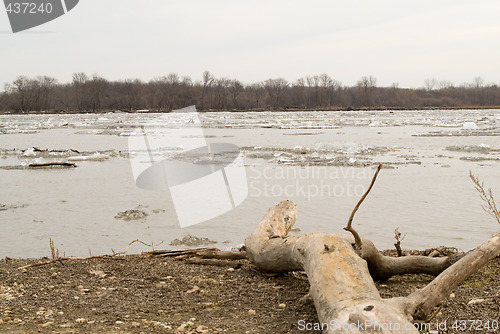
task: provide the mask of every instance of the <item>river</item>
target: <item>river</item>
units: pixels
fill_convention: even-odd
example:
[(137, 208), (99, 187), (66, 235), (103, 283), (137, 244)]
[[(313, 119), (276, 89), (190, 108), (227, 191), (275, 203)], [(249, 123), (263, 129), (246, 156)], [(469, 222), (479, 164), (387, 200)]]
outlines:
[[(482, 203), (469, 178), (469, 169), (500, 197), (500, 110), (434, 110), (428, 111), (244, 112), (199, 113), (199, 124), (184, 114), (120, 113), (56, 115), (0, 115), (0, 257), (33, 257), (50, 256), (49, 238), (63, 256), (89, 256), (124, 251), (135, 254), (152, 248), (138, 243), (126, 246), (135, 239), (154, 244), (164, 243), (154, 248), (185, 248), (168, 244), (187, 235), (207, 238), (215, 242), (212, 246), (224, 249), (241, 245), (270, 207), (285, 199), (292, 199), (299, 207), (295, 234), (314, 232), (342, 233), (352, 209), (370, 182), (376, 164), (383, 163), (383, 167), (373, 189), (354, 218), (354, 226), (362, 236), (371, 239), (379, 249), (393, 248), (395, 228), (405, 235), (401, 247), (422, 249), (443, 245), (468, 250), (483, 242), (499, 229), (500, 225), (481, 208)], [(203, 140), (209, 143), (227, 143), (239, 148), (238, 167), (248, 188), (236, 207), (208, 220), (181, 228), (174, 193), (171, 189), (157, 190), (140, 189), (136, 184), (131, 158), (138, 155), (130, 146), (130, 138), (141, 138), (141, 124), (153, 135), (199, 128), (204, 132)], [(75, 162), (78, 168), (28, 168), (29, 163)], [(153, 155), (167, 160), (183, 148), (176, 145), (156, 148)], [(136, 210), (146, 214), (138, 219), (122, 220), (119, 214), (128, 210)], [(216, 189), (204, 189), (206, 198), (218, 196)], [(192, 155), (187, 158), (196, 163), (201, 157)]]

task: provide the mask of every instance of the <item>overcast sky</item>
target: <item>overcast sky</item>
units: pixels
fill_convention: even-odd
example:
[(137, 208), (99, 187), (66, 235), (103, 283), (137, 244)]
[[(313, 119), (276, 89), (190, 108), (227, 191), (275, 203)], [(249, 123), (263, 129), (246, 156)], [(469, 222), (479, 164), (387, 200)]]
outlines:
[(61, 82), (70, 82), (73, 72), (95, 73), (112, 80), (139, 78), (146, 81), (173, 72), (200, 80), (204, 70), (208, 70), (218, 77), (236, 78), (246, 83), (281, 77), (293, 81), (304, 76), (325, 73), (345, 85), (353, 85), (363, 76), (374, 75), (379, 86), (388, 86), (396, 82), (401, 87), (422, 87), (426, 78), (450, 81), (458, 85), (480, 76), (488, 83), (500, 83), (500, 0), (379, 0), (305, 1), (285, 0), (184, 0), (180, 1), (152, 0), (80, 0), (79, 4), (64, 16), (28, 31), (12, 34), (6, 12), (0, 7), (0, 89), (20, 75), (34, 76), (43, 75), (53, 76)]

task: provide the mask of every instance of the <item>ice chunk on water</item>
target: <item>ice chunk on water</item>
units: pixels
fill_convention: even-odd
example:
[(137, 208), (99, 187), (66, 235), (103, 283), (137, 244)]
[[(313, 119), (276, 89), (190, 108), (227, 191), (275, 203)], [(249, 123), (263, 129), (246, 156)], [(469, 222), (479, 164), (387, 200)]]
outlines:
[(484, 144), (475, 145), (471, 145), (449, 146), (445, 148), (446, 150), (451, 151), (472, 152), (487, 153), (491, 151), (492, 149), (490, 145), (487, 145), (483, 143)]
[(471, 122), (464, 122), (462, 129), (467, 130), (476, 130), (480, 128), (475, 124), (477, 123)]
[(23, 156), (27, 156), (31, 157), (36, 156), (35, 150), (36, 152), (35, 148), (31, 147), (27, 149), (26, 149), (23, 154)]
[(68, 157), (68, 161), (101, 161), (106, 160), (110, 158), (110, 156), (105, 154), (101, 154), (97, 152), (92, 155), (83, 155), (71, 157)]
[(373, 120), (367, 125), (370, 127), (379, 127), (383, 125), (380, 121), (373, 121)]

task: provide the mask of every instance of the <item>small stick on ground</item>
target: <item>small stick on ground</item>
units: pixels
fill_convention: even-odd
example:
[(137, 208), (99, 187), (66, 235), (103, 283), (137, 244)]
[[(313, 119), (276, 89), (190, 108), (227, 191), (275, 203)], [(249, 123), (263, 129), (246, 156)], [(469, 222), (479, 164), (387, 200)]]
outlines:
[(222, 267), (230, 267), (236, 269), (242, 266), (241, 265), (241, 264), (230, 261), (215, 259), (194, 258), (190, 258), (185, 260), (185, 262), (190, 264), (207, 265)]
[(188, 255), (195, 256), (197, 252), (210, 251), (221, 251), (217, 248), (196, 248), (198, 249), (178, 250), (157, 250), (149, 252), (144, 252), (143, 254), (154, 256), (167, 257), (175, 257), (184, 255)]
[(59, 259), (55, 259), (43, 262), (40, 262), (19, 267), (16, 269), (21, 270), (26, 269), (31, 267), (35, 267), (47, 265), (52, 263), (59, 262), (60, 264), (64, 265), (63, 260), (67, 260), (70, 258), (57, 258)]
[(163, 244), (164, 240), (159, 243), (155, 245), (153, 242), (150, 244), (148, 244), (138, 239), (136, 239), (134, 240), (128, 244), (125, 250), (121, 252), (115, 252), (112, 248), (111, 250), (113, 254), (112, 254), (113, 256), (120, 255), (125, 255), (127, 252), (129, 247), (133, 244), (137, 242), (152, 248), (153, 252), (155, 251), (154, 247)]
[(355, 243), (354, 248), (357, 250), (361, 249), (362, 243), (361, 239), (359, 235), (356, 230), (352, 227), (352, 222), (355, 214), (359, 208), (362, 203), (365, 199), (371, 190), (374, 184), (378, 174), (382, 166), (382, 164), (380, 164), (377, 168), (377, 169), (373, 177), (370, 185), (366, 192), (365, 192), (356, 205), (350, 215), (347, 225), (347, 226), (343, 229), (350, 232), (353, 236), (355, 240)]
[(177, 259), (185, 259), (194, 257), (204, 259), (232, 260), (239, 260), (246, 259), (246, 251), (242, 250), (236, 251), (222, 251), (216, 248), (197, 248), (199, 249), (181, 250), (160, 250), (144, 253), (145, 254), (152, 256), (169, 257), (173, 257)]
[(395, 236), (396, 242), (394, 245), (397, 251), (397, 253), (398, 257), (404, 256), (401, 248), (401, 241), (403, 241), (406, 236), (406, 232), (404, 236), (399, 232), (399, 227), (395, 229)]

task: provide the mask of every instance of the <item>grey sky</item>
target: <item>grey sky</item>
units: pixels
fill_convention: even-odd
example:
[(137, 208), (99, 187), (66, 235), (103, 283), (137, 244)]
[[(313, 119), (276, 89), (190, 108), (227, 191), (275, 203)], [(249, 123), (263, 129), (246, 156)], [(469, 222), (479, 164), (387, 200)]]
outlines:
[(354, 85), (361, 76), (370, 75), (376, 76), (378, 85), (387, 86), (397, 82), (400, 87), (421, 87), (427, 77), (450, 81), (457, 85), (471, 81), (478, 75), (488, 83), (500, 83), (500, 2), (496, 0), (413, 0), (289, 1), (273, 0), (192, 0), (176, 1), (154, 0), (82, 0), (73, 10), (58, 19), (25, 32), (11, 34), (6, 11), (0, 8), (0, 89), (20, 75), (34, 76), (45, 75), (56, 77), (60, 82), (70, 82), (73, 72), (95, 73), (112, 80), (135, 78), (146, 80), (173, 72), (189, 76), (194, 80), (200, 80), (203, 71), (208, 70), (218, 77), (236, 78), (246, 83), (279, 77), (293, 81), (303, 76), (325, 73), (346, 85)]

